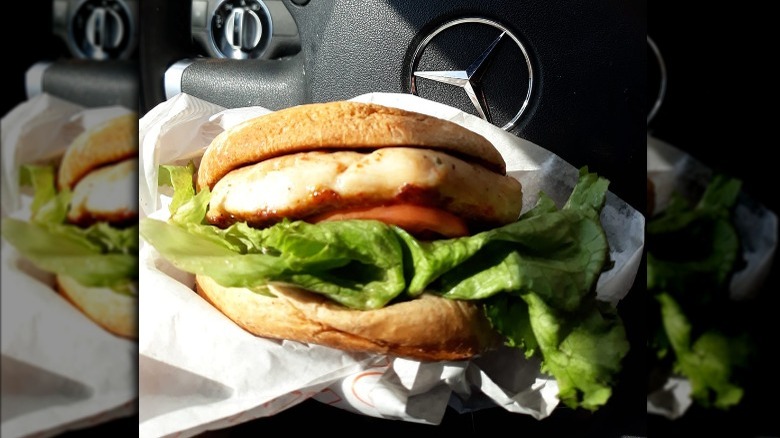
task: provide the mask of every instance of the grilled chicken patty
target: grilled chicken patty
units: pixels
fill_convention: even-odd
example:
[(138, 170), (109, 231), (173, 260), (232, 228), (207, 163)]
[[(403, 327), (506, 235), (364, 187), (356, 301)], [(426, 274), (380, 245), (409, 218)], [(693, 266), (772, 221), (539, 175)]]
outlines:
[(471, 228), (480, 229), (517, 220), (522, 204), (520, 183), (512, 177), (504, 176), (441, 152), (426, 149), (395, 147), (378, 149), (367, 153), (350, 151), (298, 153), (274, 158), (234, 170), (222, 178), (214, 187), (207, 218), (210, 223), (225, 227), (237, 221), (244, 221), (259, 227), (270, 225), (284, 219), (305, 219), (328, 213), (373, 207), (407, 204), (443, 210), (462, 219)]

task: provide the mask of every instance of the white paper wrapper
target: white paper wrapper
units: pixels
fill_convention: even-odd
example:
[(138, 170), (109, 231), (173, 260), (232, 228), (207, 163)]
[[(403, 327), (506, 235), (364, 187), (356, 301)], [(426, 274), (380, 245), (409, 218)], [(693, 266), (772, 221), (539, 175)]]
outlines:
[[(732, 276), (729, 288), (731, 300), (751, 299), (758, 292), (769, 274), (774, 258), (778, 236), (778, 226), (776, 214), (743, 193), (738, 200), (735, 212), (734, 224), (743, 246), (743, 256), (746, 262), (746, 266)], [(654, 185), (656, 196), (654, 213), (666, 209), (673, 192), (677, 192), (690, 199), (699, 199), (714, 172), (702, 162), (685, 152), (648, 134), (647, 141), (647, 175)], [(647, 400), (647, 409), (649, 413), (661, 415), (671, 419), (680, 418), (692, 404), (690, 383), (686, 379), (671, 375), (661, 388), (649, 394)]]
[[(539, 372), (539, 362), (524, 359), (518, 351), (500, 350), (471, 361), (447, 362), (421, 362), (375, 355), (357, 355), (317, 346), (267, 340), (248, 334), (192, 292), (194, 278), (171, 267), (154, 249), (142, 242), (140, 281), (140, 436), (190, 436), (205, 430), (222, 428), (258, 417), (269, 416), (309, 398), (365, 415), (439, 425), (447, 405), (463, 411), (495, 405), (540, 419), (550, 415), (558, 404), (556, 380)], [(262, 108), (223, 109), (182, 93), (155, 108), (141, 120), (139, 138), (142, 146), (140, 203), (143, 215), (166, 219), (169, 197), (156, 191), (158, 164), (184, 164), (201, 156), (203, 150), (219, 132), (244, 120), (268, 112)], [(524, 189), (523, 211), (534, 204), (541, 189), (562, 206), (576, 182), (578, 170), (550, 152), (461, 111), (408, 94), (371, 93), (352, 99), (402, 108), (449, 119), (479, 133), (490, 139), (506, 159), (508, 173), (522, 181)], [(644, 241), (644, 217), (610, 192), (602, 217), (616, 266), (599, 279), (598, 294), (601, 299), (616, 303), (627, 293), (633, 283), (640, 262)]]
[[(0, 268), (2, 304), (2, 436), (10, 438), (25, 436), (50, 436), (68, 430), (85, 427), (123, 416), (132, 415), (137, 409), (137, 343), (114, 336), (99, 327), (53, 290), (53, 275), (40, 271), (19, 255), (13, 247), (2, 240), (2, 264)], [(31, 196), (18, 190), (18, 169), (21, 164), (48, 160), (60, 156), (73, 139), (85, 129), (129, 110), (119, 107), (112, 107), (88, 110), (44, 93), (17, 106), (2, 119), (2, 216), (29, 220)]]

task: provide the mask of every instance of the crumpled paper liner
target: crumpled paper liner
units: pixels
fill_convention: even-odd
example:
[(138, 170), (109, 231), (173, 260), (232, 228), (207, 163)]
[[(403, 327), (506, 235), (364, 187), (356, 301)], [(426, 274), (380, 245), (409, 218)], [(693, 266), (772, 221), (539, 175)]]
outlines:
[[(140, 433), (141, 437), (190, 436), (206, 430), (222, 428), (253, 419), (274, 414), (310, 398), (361, 414), (429, 424), (439, 424), (448, 405), (463, 411), (485, 407), (484, 399), (513, 412), (530, 415), (539, 419), (549, 416), (558, 404), (556, 380), (539, 372), (539, 361), (525, 359), (520, 352), (506, 348), (470, 361), (442, 362), (422, 362), (379, 355), (348, 353), (326, 347), (258, 338), (244, 331), (193, 292), (194, 276), (178, 271), (142, 240), (140, 280)], [(228, 110), (183, 93), (153, 108), (140, 122), (141, 162), (140, 202), (141, 215), (167, 220), (170, 193), (157, 188), (157, 165), (196, 163), (216, 134), (246, 119), (269, 112), (257, 107)], [(540, 189), (562, 206), (577, 181), (578, 170), (548, 151), (459, 110), (408, 94), (369, 93), (352, 99), (403, 108), (452, 120), (489, 138), (506, 159), (508, 173), (524, 184), (523, 212), (535, 204)], [(600, 276), (598, 296), (616, 304), (630, 289), (640, 263), (644, 241), (644, 217), (610, 192), (602, 216), (616, 267)]]
[[(764, 283), (771, 270), (778, 239), (778, 224), (776, 214), (742, 192), (735, 209), (734, 223), (743, 246), (743, 255), (747, 264), (733, 275), (729, 286), (730, 298), (737, 301), (754, 298)], [(684, 151), (654, 137), (647, 135), (647, 175), (654, 185), (656, 196), (654, 213), (662, 211), (666, 208), (673, 193), (678, 192), (682, 195), (691, 199), (698, 199), (713, 175), (713, 171), (702, 162)], [(692, 404), (690, 383), (687, 379), (677, 376), (670, 376), (662, 387), (647, 395), (647, 412), (673, 419), (681, 417)]]
[[(1, 436), (10, 438), (33, 435), (43, 437), (93, 425), (135, 413), (137, 392), (137, 344), (104, 331), (53, 290), (53, 275), (38, 270), (3, 239), (2, 244), (2, 263), (0, 267), (2, 307), (2, 395)], [(86, 129), (116, 115), (129, 111), (120, 107), (86, 109), (47, 94), (43, 94), (22, 103), (10, 111), (2, 120), (2, 168), (0, 172), (2, 187), (2, 216), (28, 220), (30, 215), (31, 194), (20, 190), (17, 182), (19, 165), (26, 163), (52, 160), (60, 156), (73, 139)]]

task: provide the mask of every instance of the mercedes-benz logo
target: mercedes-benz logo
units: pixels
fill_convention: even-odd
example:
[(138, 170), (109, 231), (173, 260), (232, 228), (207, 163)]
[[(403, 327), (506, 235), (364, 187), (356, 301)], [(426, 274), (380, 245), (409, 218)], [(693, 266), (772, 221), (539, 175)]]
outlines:
[[(418, 95), (417, 78), (422, 78), (460, 87), (464, 90), (479, 115), (488, 122), (494, 123), (482, 84), (483, 80), (500, 43), (505, 40), (511, 40), (519, 49), (525, 61), (528, 74), (527, 90), (517, 113), (502, 128), (507, 131), (513, 128), (527, 108), (531, 98), (533, 83), (533, 68), (527, 50), (518, 37), (513, 34), (508, 28), (494, 21), (479, 17), (469, 17), (454, 20), (441, 25), (425, 37), (418, 45), (412, 57), (409, 80), (411, 93)], [(418, 66), (427, 46), (442, 32), (455, 26), (465, 24), (481, 24), (493, 27), (497, 30), (497, 37), (464, 70), (417, 71)], [(504, 89), (513, 89), (510, 85)]]

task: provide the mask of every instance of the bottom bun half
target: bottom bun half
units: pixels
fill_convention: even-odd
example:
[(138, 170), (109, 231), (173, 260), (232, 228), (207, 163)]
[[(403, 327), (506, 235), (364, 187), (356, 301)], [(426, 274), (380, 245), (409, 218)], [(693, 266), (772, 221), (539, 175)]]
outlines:
[(283, 285), (268, 285), (273, 297), (258, 293), (246, 288), (224, 287), (215, 282), (212, 278), (198, 275), (196, 279), (196, 291), (215, 307), (245, 330), (257, 336), (317, 344), (348, 351), (381, 353), (421, 360), (458, 360), (470, 358), (499, 345), (500, 339), (490, 326), (478, 305), (465, 301), (450, 300), (426, 293), (413, 300), (395, 303), (377, 310), (353, 310), (331, 301), (325, 297), (293, 286)]
[(138, 339), (138, 301), (137, 297), (118, 293), (108, 288), (102, 287), (88, 287), (79, 283), (72, 277), (56, 275), (56, 286), (58, 291), (84, 314), (100, 326), (113, 334), (130, 339)]

